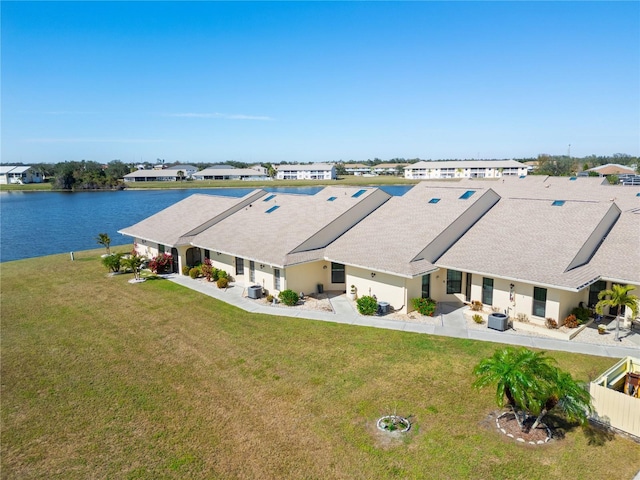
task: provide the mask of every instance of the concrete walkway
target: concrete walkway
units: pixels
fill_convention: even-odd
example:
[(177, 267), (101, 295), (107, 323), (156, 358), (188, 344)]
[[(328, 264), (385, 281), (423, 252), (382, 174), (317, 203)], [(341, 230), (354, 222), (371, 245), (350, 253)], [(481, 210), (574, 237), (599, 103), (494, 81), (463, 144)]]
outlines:
[(569, 340), (561, 340), (536, 336), (512, 334), (506, 335), (502, 332), (488, 329), (469, 329), (461, 308), (440, 315), (441, 323), (431, 324), (417, 323), (376, 316), (364, 316), (359, 314), (345, 295), (330, 297), (330, 302), (334, 312), (319, 311), (272, 306), (247, 298), (244, 286), (235, 283), (225, 290), (220, 290), (214, 285), (182, 275), (170, 274), (163, 277), (178, 284), (233, 305), (249, 312), (273, 315), (294, 317), (352, 325), (387, 329), (492, 342), (522, 346), (545, 350), (563, 351), (604, 357), (621, 358), (625, 356), (640, 356), (640, 347), (633, 345), (603, 345), (581, 342), (577, 339)]

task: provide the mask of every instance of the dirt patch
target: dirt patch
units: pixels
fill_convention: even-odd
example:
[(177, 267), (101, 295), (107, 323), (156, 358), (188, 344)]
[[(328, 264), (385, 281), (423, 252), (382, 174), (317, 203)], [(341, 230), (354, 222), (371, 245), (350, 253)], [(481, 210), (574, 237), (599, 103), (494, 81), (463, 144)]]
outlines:
[(541, 423), (534, 429), (530, 429), (536, 418), (530, 417), (525, 420), (526, 432), (521, 429), (512, 412), (507, 412), (496, 418), (495, 423), (499, 432), (518, 442), (535, 445), (541, 445), (546, 443), (552, 438), (547, 426)]
[(297, 305), (293, 306), (288, 306), (281, 303), (274, 304), (266, 300), (266, 297), (255, 301), (278, 308), (282, 308), (306, 310), (333, 312), (333, 309), (327, 295), (325, 294), (311, 294), (309, 295), (305, 295), (304, 299), (299, 301)]

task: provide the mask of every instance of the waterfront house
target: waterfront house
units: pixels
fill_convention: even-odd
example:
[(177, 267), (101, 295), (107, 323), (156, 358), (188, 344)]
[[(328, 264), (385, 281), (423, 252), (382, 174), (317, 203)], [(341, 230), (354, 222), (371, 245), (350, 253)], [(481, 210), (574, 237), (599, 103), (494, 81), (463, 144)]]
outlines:
[(193, 177), (196, 180), (253, 180), (266, 181), (271, 179), (264, 168), (259, 166), (248, 168), (236, 168), (225, 165), (223, 169), (219, 166), (207, 168), (194, 174)]
[(475, 160), (469, 161), (423, 161), (404, 167), (404, 176), (408, 179), (441, 179), (464, 178), (501, 178), (507, 176), (526, 176), (528, 172), (528, 168), (525, 164), (512, 160), (491, 160), (487, 161)]
[(332, 180), (337, 178), (335, 165), (318, 163), (302, 165), (276, 165), (276, 179), (285, 180)]
[(39, 172), (35, 171), (31, 166), (0, 166), (0, 184), (18, 184), (39, 183), (43, 183), (43, 175)]
[[(437, 301), (459, 306), (480, 300), (488, 310), (496, 310), (543, 327), (548, 317), (561, 324), (572, 309), (580, 305), (594, 307), (599, 293), (615, 284), (632, 284), (640, 290), (640, 192), (639, 188), (607, 185), (598, 178), (523, 176), (497, 179), (464, 179), (452, 182), (422, 181), (402, 196), (391, 197), (377, 188), (326, 187), (315, 195), (271, 194), (258, 190), (250, 200), (212, 198), (201, 205), (179, 203), (137, 225), (120, 231), (145, 246), (147, 256), (174, 247), (179, 257), (178, 265), (193, 265), (208, 256), (217, 268), (225, 269), (244, 285), (257, 283), (273, 293), (288, 288), (309, 293), (321, 284), (328, 290), (346, 291), (346, 285), (356, 285), (358, 295), (374, 295), (400, 313), (412, 311), (412, 298), (431, 297)], [(198, 212), (194, 222), (187, 218), (191, 212)], [(630, 312), (622, 312), (628, 323)]]

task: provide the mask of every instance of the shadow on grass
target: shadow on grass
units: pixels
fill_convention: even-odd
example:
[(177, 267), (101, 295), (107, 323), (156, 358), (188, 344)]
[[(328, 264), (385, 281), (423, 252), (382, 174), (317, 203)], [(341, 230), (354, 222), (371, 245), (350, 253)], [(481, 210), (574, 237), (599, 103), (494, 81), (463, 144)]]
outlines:
[(583, 433), (587, 439), (589, 446), (604, 446), (606, 442), (614, 440), (615, 434), (605, 427), (590, 423), (581, 424), (577, 422), (570, 421), (560, 414), (552, 414), (547, 415), (545, 419), (547, 424), (551, 430), (554, 439), (559, 440), (564, 439), (567, 433), (581, 427)]

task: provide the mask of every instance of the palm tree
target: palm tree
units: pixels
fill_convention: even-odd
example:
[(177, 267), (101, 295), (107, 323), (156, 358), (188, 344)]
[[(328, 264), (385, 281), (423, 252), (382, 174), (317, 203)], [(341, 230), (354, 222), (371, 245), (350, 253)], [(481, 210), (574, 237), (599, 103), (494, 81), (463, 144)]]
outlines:
[(524, 431), (524, 421), (529, 413), (539, 409), (540, 399), (548, 389), (545, 379), (550, 377), (554, 368), (551, 364), (555, 361), (549, 357), (545, 357), (545, 352), (534, 352), (525, 348), (508, 347), (497, 351), (492, 356), (483, 360), (474, 368), (473, 372), (478, 378), (473, 384), (475, 388), (481, 388), (490, 384), (497, 384), (496, 395), (496, 402), (499, 407), (503, 407), (505, 396), (520, 427)]
[(591, 395), (582, 385), (574, 380), (570, 374), (554, 367), (550, 377), (546, 379), (548, 382), (548, 390), (546, 393), (546, 399), (541, 406), (539, 413), (534, 423), (531, 427), (531, 430), (535, 429), (546, 414), (553, 409), (557, 407), (561, 409), (565, 414), (568, 420), (572, 421), (576, 420), (582, 424), (587, 421), (588, 415), (592, 412), (591, 403)]
[(620, 342), (619, 333), (620, 312), (623, 306), (629, 308), (632, 313), (632, 318), (635, 318), (638, 314), (638, 296), (629, 293), (630, 291), (635, 289), (635, 287), (630, 285), (622, 286), (624, 285), (614, 284), (610, 290), (603, 290), (598, 295), (599, 300), (595, 307), (596, 311), (599, 315), (603, 315), (603, 308), (606, 306), (617, 308), (616, 315), (616, 333), (615, 340)]
[(184, 178), (185, 173), (184, 172), (183, 170), (178, 170), (177, 173), (178, 178), (179, 176), (179, 178), (181, 182)]
[(134, 279), (139, 280), (140, 278), (140, 269), (143, 263), (144, 263), (145, 257), (139, 256), (136, 252), (132, 252), (129, 256), (122, 258), (121, 263), (124, 267), (132, 270), (134, 274)]
[(107, 233), (99, 233), (97, 238), (96, 239), (98, 244), (105, 246), (107, 255), (108, 254), (110, 254), (110, 246), (111, 240)]

